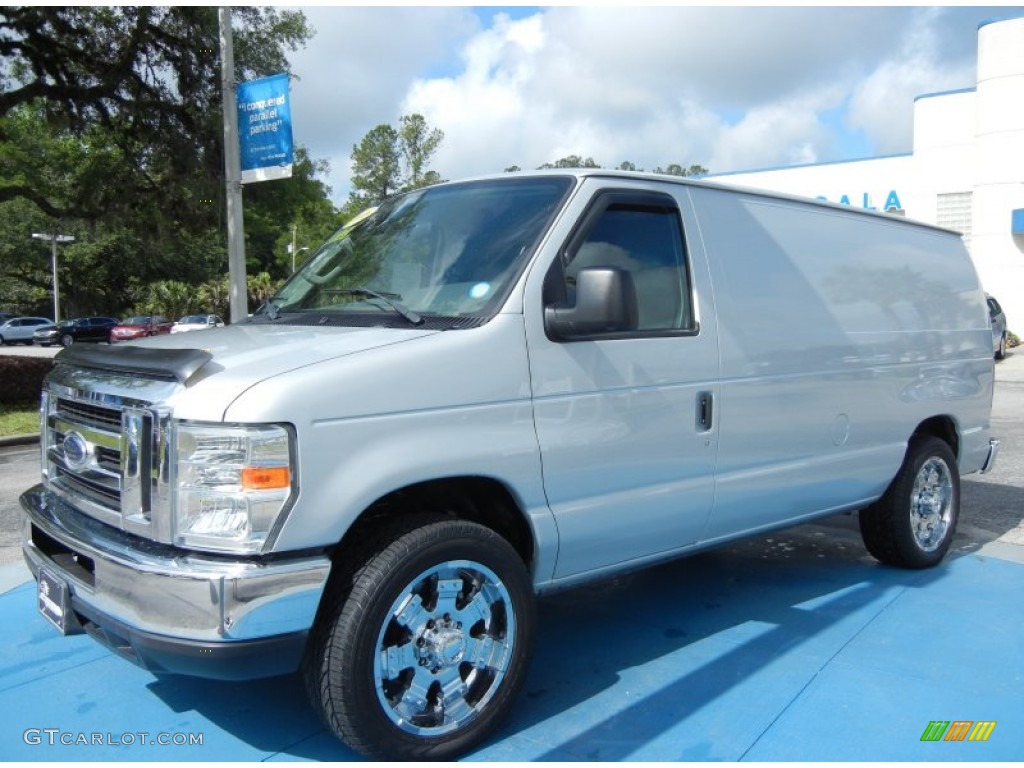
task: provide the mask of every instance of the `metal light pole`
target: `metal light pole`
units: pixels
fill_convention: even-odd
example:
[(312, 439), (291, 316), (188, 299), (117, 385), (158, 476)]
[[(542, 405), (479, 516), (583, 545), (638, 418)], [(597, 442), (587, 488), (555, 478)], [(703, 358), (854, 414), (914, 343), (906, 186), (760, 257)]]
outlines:
[(224, 142), (228, 255), (231, 323), (235, 323), (245, 319), (248, 314), (248, 305), (241, 180), (241, 162), (239, 145), (237, 103), (235, 88), (233, 50), (233, 39), (230, 7), (219, 7), (219, 20), (222, 78), (222, 98)]
[(57, 243), (67, 243), (75, 241), (75, 237), (70, 235), (34, 233), (31, 235), (35, 239), (51, 241), (52, 246), (51, 253), (52, 280), (53, 286), (53, 311), (55, 324), (59, 322), (59, 287), (57, 267)]
[(293, 224), (292, 239), (288, 249), (291, 256), (291, 272), (294, 273), (296, 268), (295, 261), (296, 254), (305, 251), (309, 251), (308, 247), (296, 248), (297, 226)]
[(302, 247), (295, 250), (294, 245), (290, 247), (291, 257), (291, 272), (294, 273), (296, 269), (295, 259), (297, 253), (310, 250), (309, 247)]

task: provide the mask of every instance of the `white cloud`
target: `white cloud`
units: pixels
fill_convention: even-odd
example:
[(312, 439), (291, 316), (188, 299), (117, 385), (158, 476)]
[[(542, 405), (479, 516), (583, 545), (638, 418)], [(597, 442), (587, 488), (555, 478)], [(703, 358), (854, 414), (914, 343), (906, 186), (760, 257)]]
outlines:
[(589, 156), (608, 168), (626, 159), (646, 169), (670, 163), (700, 163), (717, 172), (845, 158), (851, 147), (882, 153), (909, 151), (913, 97), (923, 92), (972, 86), (977, 19), (992, 15), (991, 9), (964, 8), (933, 10), (910, 7), (593, 7), (551, 7), (515, 21), (499, 12), (485, 29), (471, 8), (390, 8), (318, 9), (309, 16), (319, 29), (329, 28), (332, 52), (315, 54), (316, 71), (295, 70), (310, 82), (309, 94), (319, 113), (309, 143), (316, 157), (331, 153), (337, 200), (347, 191), (350, 149), (371, 127), (417, 111), (446, 134), (432, 167), (446, 178), (498, 172), (512, 163), (528, 169), (570, 154)]
[(911, 146), (913, 129), (913, 112), (908, 107), (918, 95), (974, 85), (975, 64), (974, 60), (943, 60), (939, 32), (933, 25), (942, 18), (939, 9), (924, 9), (921, 13), (920, 22), (909, 28), (899, 48), (878, 64), (877, 68), (856, 86), (849, 103), (848, 124), (853, 128), (862, 130), (872, 137), (878, 154), (886, 154), (908, 151)]
[(810, 163), (821, 161), (833, 142), (818, 115), (836, 102), (835, 90), (830, 90), (819, 95), (779, 102), (755, 108), (747, 112), (741, 120), (734, 125), (722, 126), (716, 131), (713, 154), (709, 166), (716, 171)]
[(531, 91), (536, 80), (536, 55), (545, 45), (543, 17), (538, 15), (514, 23), (506, 17), (499, 17), (493, 29), (483, 32), (468, 43), (463, 51), (464, 69), (457, 76), (414, 81), (403, 104), (403, 112), (424, 114), (430, 124), (442, 128), (446, 137), (435, 164), (447, 176), (499, 171), (508, 165), (522, 162), (520, 158), (533, 124), (539, 119), (547, 120), (545, 104), (532, 99)]
[(479, 22), (470, 8), (318, 7), (301, 9), (317, 32), (306, 48), (290, 55), (291, 69), (300, 79), (291, 83), (294, 141), (310, 148), (314, 157), (328, 159), (332, 168), (331, 184), (339, 201), (344, 199), (351, 166), (350, 151), (369, 130), (382, 123), (395, 124), (401, 115), (400, 104), (411, 82), (427, 68), (445, 66), (451, 50), (479, 30)]
[[(556, 8), (515, 23), (502, 19), (463, 48), (464, 71), (449, 78), (416, 81), (405, 102), (406, 111), (418, 111), (447, 133), (436, 163), (449, 176), (495, 171), (513, 163), (529, 168), (575, 153), (611, 167), (626, 159), (648, 169), (670, 163), (702, 163), (723, 171), (758, 162), (778, 163), (817, 157), (816, 147), (827, 146), (826, 132), (816, 124), (816, 111), (841, 104), (842, 91), (815, 85), (829, 71), (814, 61), (817, 48), (829, 46), (828, 35), (819, 35), (816, 45), (795, 47), (795, 38), (806, 33), (795, 8), (773, 15), (750, 9), (659, 8), (655, 9)], [(745, 108), (744, 116), (731, 125), (714, 110)]]

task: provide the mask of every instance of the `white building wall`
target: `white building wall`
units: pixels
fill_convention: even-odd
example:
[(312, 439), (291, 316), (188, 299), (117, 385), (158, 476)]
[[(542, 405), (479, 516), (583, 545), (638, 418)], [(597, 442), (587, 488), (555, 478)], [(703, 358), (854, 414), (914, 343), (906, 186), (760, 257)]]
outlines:
[(914, 141), (913, 148), (915, 185), (918, 198), (914, 217), (932, 224), (937, 223), (935, 195), (941, 194), (973, 191), (975, 179), (976, 92), (972, 89), (968, 91), (920, 96), (914, 101)]
[(974, 214), (973, 254), (983, 282), (1005, 307), (1011, 328), (1024, 329), (1024, 236), (1015, 240), (1011, 230), (1011, 211), (1024, 208), (1024, 18), (985, 25), (979, 29), (976, 150), (977, 165), (974, 192)]
[(958, 221), (985, 289), (997, 297), (1006, 311), (1010, 328), (1024, 337), (1024, 234), (1014, 235), (1011, 228), (1012, 211), (1024, 209), (1024, 18), (989, 23), (979, 28), (977, 84), (973, 89), (918, 97), (914, 104), (914, 147), (910, 155), (712, 175), (714, 181), (777, 191), (881, 210), (897, 198), (906, 216), (935, 225)]
[(908, 202), (914, 195), (914, 178), (915, 164), (913, 155), (896, 156), (826, 164), (812, 165), (747, 172), (710, 175), (717, 182), (766, 189), (877, 210), (884, 210), (886, 202), (897, 202), (906, 211)]

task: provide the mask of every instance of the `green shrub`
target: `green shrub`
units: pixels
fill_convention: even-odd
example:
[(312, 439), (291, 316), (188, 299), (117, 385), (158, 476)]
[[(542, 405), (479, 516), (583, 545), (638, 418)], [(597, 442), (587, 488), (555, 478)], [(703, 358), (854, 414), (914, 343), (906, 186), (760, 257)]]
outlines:
[(53, 359), (46, 357), (25, 357), (0, 355), (0, 403), (38, 402), (41, 395), (43, 380), (53, 367)]

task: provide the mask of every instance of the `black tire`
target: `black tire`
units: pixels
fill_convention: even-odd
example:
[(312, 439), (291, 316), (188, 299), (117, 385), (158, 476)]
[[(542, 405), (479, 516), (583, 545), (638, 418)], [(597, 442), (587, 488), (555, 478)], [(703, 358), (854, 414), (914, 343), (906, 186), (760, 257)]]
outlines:
[(1005, 359), (1006, 353), (1006, 336), (1004, 332), (1000, 339), (999, 347), (995, 355), (995, 359), (1000, 360)]
[[(462, 754), (486, 738), (512, 706), (525, 679), (532, 649), (536, 612), (533, 587), (524, 563), (505, 539), (481, 525), (447, 517), (434, 516), (403, 522), (368, 545), (363, 556), (347, 554), (329, 583), (307, 651), (303, 674), (312, 703), (328, 727), (343, 741), (361, 754), (377, 760), (447, 760)], [(440, 697), (445, 683), (451, 692), (446, 703)]]
[(859, 513), (859, 521), (862, 537), (868, 551), (881, 562), (900, 567), (918, 569), (935, 566), (944, 558), (953, 540), (959, 515), (960, 497), (960, 478), (955, 457), (947, 442), (932, 436), (922, 436), (911, 439), (903, 464), (896, 477), (879, 501)]
[(72, 346), (74, 342), (74, 338), (69, 334), (63, 334), (60, 338), (60, 343), (62, 347), (67, 347)]

